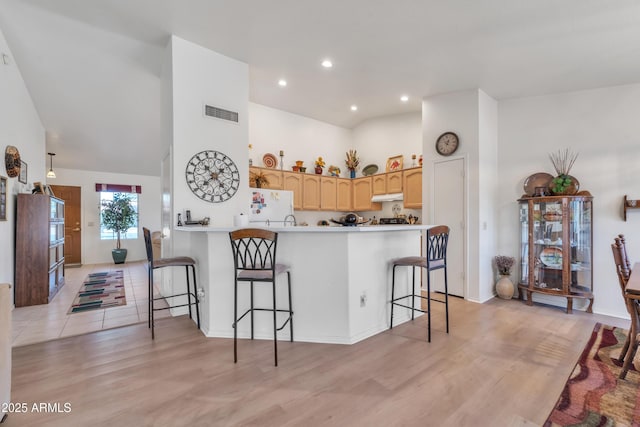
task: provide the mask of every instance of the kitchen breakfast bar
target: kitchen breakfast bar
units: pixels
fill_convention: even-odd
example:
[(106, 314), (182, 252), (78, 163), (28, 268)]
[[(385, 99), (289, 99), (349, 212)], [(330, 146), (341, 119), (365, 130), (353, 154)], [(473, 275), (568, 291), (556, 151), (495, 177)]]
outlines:
[[(391, 271), (390, 261), (395, 258), (420, 255), (421, 232), (433, 226), (427, 225), (383, 225), (377, 226), (331, 227), (309, 226), (266, 227), (278, 233), (277, 262), (289, 265), (291, 270), (294, 329), (294, 341), (352, 344), (385, 330), (389, 327)], [(183, 242), (181, 252), (187, 251), (197, 261), (198, 287), (203, 289), (205, 294), (201, 301), (201, 328), (207, 337), (232, 337), (234, 267), (228, 233), (238, 227), (178, 227), (173, 230)], [(255, 338), (273, 339), (272, 318), (268, 313), (257, 313), (255, 319)], [(255, 306), (271, 306), (271, 288), (270, 284), (255, 284)], [(399, 293), (411, 288), (411, 273), (409, 268), (398, 268), (396, 274), (396, 285)], [(278, 306), (286, 306), (286, 275), (281, 275), (277, 281)], [(249, 285), (239, 287), (239, 309), (249, 306)], [(399, 324), (410, 319), (410, 310), (398, 309), (394, 314), (394, 324)], [(249, 337), (249, 320), (239, 323), (238, 337)], [(279, 339), (289, 339), (288, 327), (277, 333)], [(416, 272), (417, 287), (420, 275)]]

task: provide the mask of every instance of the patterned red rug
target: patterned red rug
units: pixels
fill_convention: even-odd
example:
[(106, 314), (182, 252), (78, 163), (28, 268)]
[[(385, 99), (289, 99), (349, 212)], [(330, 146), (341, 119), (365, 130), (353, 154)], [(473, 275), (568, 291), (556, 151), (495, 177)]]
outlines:
[(83, 312), (90, 310), (126, 305), (125, 290), (123, 280), (123, 270), (116, 270), (118, 271), (93, 273), (88, 275), (85, 279), (78, 293), (69, 310), (68, 314)]
[(585, 348), (568, 380), (556, 405), (544, 426), (640, 426), (640, 374), (633, 366), (624, 380), (617, 379), (622, 367), (617, 359), (626, 338), (626, 330), (597, 323)]

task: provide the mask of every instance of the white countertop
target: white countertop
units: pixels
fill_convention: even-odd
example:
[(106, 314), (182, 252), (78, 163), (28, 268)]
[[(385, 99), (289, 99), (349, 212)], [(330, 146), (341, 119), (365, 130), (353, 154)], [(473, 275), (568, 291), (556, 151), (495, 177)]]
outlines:
[(228, 232), (237, 230), (241, 228), (260, 228), (270, 230), (275, 232), (300, 233), (324, 233), (377, 232), (400, 231), (410, 231), (425, 230), (434, 227), (434, 225), (415, 224), (413, 225), (373, 225), (351, 226), (271, 226), (267, 227), (261, 226), (252, 226), (250, 223), (248, 227), (238, 227), (230, 226), (226, 227), (206, 226), (186, 226), (174, 227), (174, 231), (193, 232)]

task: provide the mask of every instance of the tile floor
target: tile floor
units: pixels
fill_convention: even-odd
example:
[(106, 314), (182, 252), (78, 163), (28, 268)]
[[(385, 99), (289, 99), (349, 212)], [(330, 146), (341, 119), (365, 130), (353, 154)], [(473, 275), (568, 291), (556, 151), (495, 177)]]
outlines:
[[(98, 264), (84, 265), (78, 268), (66, 268), (65, 273), (65, 285), (49, 304), (15, 308), (12, 313), (12, 347), (36, 343), (73, 335), (83, 334), (147, 321), (148, 317), (148, 306), (147, 271), (146, 262), (138, 261), (121, 265), (109, 264)], [(124, 306), (93, 310), (81, 313), (67, 314), (69, 309), (83, 281), (87, 275), (94, 272), (120, 270), (124, 271), (125, 294), (127, 302)], [(156, 312), (156, 317), (162, 317), (169, 316), (169, 310)]]

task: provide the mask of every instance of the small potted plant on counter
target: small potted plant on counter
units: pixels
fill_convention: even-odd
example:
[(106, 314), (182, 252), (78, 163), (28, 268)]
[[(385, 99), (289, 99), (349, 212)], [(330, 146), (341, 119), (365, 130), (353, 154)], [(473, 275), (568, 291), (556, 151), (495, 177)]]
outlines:
[(494, 261), (500, 277), (496, 284), (496, 291), (499, 297), (503, 299), (511, 299), (514, 294), (514, 286), (510, 278), (511, 270), (515, 262), (515, 258), (510, 256), (499, 255), (494, 257)]
[(103, 227), (116, 233), (117, 237), (116, 249), (112, 249), (112, 256), (115, 264), (119, 264), (124, 263), (127, 255), (127, 249), (121, 247), (121, 233), (125, 233), (130, 228), (136, 225), (136, 212), (133, 206), (131, 196), (124, 193), (115, 193), (111, 201), (105, 201), (102, 206), (102, 213), (101, 217)]

